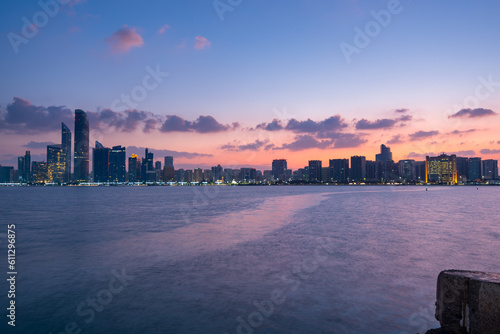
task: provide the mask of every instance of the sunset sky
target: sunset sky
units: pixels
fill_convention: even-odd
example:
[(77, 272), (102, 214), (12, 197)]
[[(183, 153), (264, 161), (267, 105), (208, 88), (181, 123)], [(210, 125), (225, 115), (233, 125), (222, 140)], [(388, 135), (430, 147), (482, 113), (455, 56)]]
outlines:
[(386, 1), (352, 0), (227, 0), (157, 1), (31, 0), (2, 2), (0, 16), (0, 69), (2, 86), (0, 92), (0, 164), (17, 167), (17, 157), (30, 149), (34, 160), (45, 160), (46, 144), (60, 143), (60, 123), (65, 122), (73, 132), (73, 111), (78, 108), (89, 112), (92, 148), (96, 139), (107, 147), (122, 145), (142, 157), (145, 146), (152, 149), (157, 159), (173, 154), (176, 168), (208, 167), (219, 164), (225, 167), (252, 166), (268, 170), (273, 159), (286, 157), (290, 169), (302, 168), (310, 160), (324, 160), (362, 155), (373, 161), (381, 143), (390, 146), (395, 160), (410, 158), (422, 161), (426, 154), (453, 153), (463, 156), (481, 156), (486, 159), (500, 159), (500, 3), (496, 1), (445, 1), (417, 0)]

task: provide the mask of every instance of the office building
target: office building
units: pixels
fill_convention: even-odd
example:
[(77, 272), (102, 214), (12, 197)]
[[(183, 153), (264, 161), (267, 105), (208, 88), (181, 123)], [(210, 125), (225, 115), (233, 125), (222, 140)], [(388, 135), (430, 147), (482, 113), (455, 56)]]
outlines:
[(203, 170), (200, 168), (198, 168), (194, 170), (193, 175), (193, 182), (200, 183), (203, 181)]
[(63, 123), (61, 123), (61, 141), (62, 155), (62, 159), (64, 167), (64, 173), (63, 182), (67, 183), (71, 181), (71, 157), (72, 159), (71, 150), (71, 140), (72, 135), (70, 129)]
[(0, 183), (11, 183), (13, 182), (14, 168), (13, 166), (0, 166)]
[(174, 163), (173, 160), (174, 160), (172, 156), (167, 156), (165, 157), (164, 158), (164, 166), (167, 167), (174, 167)]
[(308, 167), (309, 171), (309, 182), (318, 183), (322, 182), (322, 161), (318, 160), (310, 160), (309, 163)]
[(426, 156), (426, 183), (452, 184), (457, 184), (457, 172), (456, 155), (451, 155), (441, 154), (440, 156), (434, 157)]
[(214, 167), (211, 168), (211, 173), (213, 180), (213, 182), (222, 182), (223, 180), (223, 169), (220, 164), (218, 166)]
[[(152, 179), (151, 172), (154, 172), (153, 162), (154, 160), (154, 156), (152, 152), (149, 152), (148, 148), (146, 148), (145, 151), (145, 156), (142, 160), (141, 165), (141, 180), (146, 181), (150, 180)], [(154, 179), (156, 179), (156, 172), (155, 175)], [(149, 175), (148, 177), (148, 173), (150, 173)]]
[(227, 169), (224, 169), (224, 182), (228, 183), (232, 182), (235, 178), (235, 176), (234, 169), (229, 168), (225, 168)]
[(376, 154), (376, 161), (384, 163), (390, 160), (394, 160), (392, 158), (392, 153), (390, 149), (390, 147), (388, 147), (383, 144), (381, 146), (381, 152), (380, 154)]
[(74, 156), (74, 182), (89, 182), (89, 127), (88, 116), (83, 110), (77, 109), (75, 112), (75, 121)]
[(30, 152), (31, 151), (27, 150), (24, 156), (18, 157), (18, 177), (17, 182), (24, 183), (30, 183), (31, 181), (31, 159)]
[(95, 148), (93, 148), (93, 181), (97, 183), (104, 183), (109, 182), (109, 163), (110, 149), (103, 146), (100, 142), (96, 141), (95, 144)]
[(483, 168), (482, 159), (479, 157), (475, 157), (473, 158), (469, 158), (468, 171), (468, 177), (469, 181), (477, 181), (482, 180), (483, 172)]
[(484, 180), (497, 180), (498, 178), (498, 161), (496, 160), (488, 159), (482, 161), (483, 165), (483, 176)]
[(48, 179), (48, 172), (47, 163), (45, 162), (41, 162), (33, 161), (32, 164), (32, 183), (46, 183)]
[(330, 159), (329, 162), (330, 173), (330, 177), (333, 182), (340, 183), (346, 183), (348, 182), (349, 170), (349, 160), (347, 159)]
[(288, 181), (288, 180), (285, 175), (285, 171), (287, 170), (287, 160), (285, 159), (277, 159), (272, 161), (272, 173), (273, 181), (278, 182)]
[(136, 182), (140, 181), (140, 159), (137, 154), (132, 154), (130, 158), (129, 156), (128, 163), (128, 171), (129, 169), (128, 176), (128, 181), (131, 182)]
[(357, 182), (364, 182), (366, 179), (366, 157), (362, 156), (352, 156), (351, 159), (350, 177), (352, 181)]
[(464, 182), (468, 179), (469, 175), (469, 158), (465, 157), (458, 157), (456, 158), (457, 162), (457, 176), (458, 180)]
[(257, 172), (255, 168), (241, 168), (239, 174), (239, 180), (243, 182), (256, 182), (257, 178)]
[(47, 145), (47, 181), (50, 183), (64, 183), (66, 174), (66, 157), (63, 153), (62, 145), (59, 144), (55, 145)]
[(126, 182), (126, 148), (121, 146), (115, 146), (110, 150), (109, 157), (109, 178), (110, 182)]

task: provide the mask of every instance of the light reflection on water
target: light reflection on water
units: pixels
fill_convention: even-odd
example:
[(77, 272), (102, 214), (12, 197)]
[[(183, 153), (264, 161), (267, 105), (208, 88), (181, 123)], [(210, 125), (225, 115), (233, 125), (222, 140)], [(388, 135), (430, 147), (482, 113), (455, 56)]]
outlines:
[[(284, 293), (285, 299), (260, 326), (250, 328), (256, 333), (411, 333), (438, 326), (432, 318), (436, 279), (439, 271), (452, 268), (500, 272), (496, 254), (500, 236), (498, 205), (499, 188), (447, 187), (430, 187), (427, 193), (423, 187), (222, 187), (193, 206), (196, 189), (185, 187), (131, 188), (0, 188), (1, 205), (4, 221), (18, 224), (19, 332), (59, 333), (69, 321), (75, 321), (86, 333), (238, 333), (238, 317), (245, 319), (257, 309), (253, 302), (270, 300), (272, 292), (278, 289)], [(136, 278), (88, 323), (75, 311), (78, 305), (107, 286), (113, 269), (125, 271)], [(330, 251), (317, 268), (307, 273), (300, 268), (314, 263), (319, 237), (330, 242)]]

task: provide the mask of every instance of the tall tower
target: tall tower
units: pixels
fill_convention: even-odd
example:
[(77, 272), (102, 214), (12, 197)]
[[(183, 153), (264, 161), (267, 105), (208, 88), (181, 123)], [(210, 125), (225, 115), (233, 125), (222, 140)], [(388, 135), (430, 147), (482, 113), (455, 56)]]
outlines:
[(69, 128), (63, 123), (62, 124), (62, 137), (61, 142), (62, 154), (65, 172), (64, 170), (64, 179), (63, 177), (64, 182), (70, 182), (71, 178), (71, 132)]
[(74, 181), (79, 182), (89, 182), (89, 125), (87, 113), (79, 109), (75, 109), (75, 129), (74, 152)]

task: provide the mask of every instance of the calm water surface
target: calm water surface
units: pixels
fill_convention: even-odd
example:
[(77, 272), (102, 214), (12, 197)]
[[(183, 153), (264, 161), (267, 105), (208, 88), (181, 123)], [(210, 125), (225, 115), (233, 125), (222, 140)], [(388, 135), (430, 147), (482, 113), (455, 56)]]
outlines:
[[(434, 318), (435, 283), (438, 273), (445, 269), (463, 269), (499, 272), (500, 216), (498, 210), (500, 187), (434, 187), (376, 187), (277, 186), (273, 187), (108, 187), (0, 188), (1, 244), (5, 245), (7, 224), (15, 223), (17, 232), (17, 319), (15, 333), (122, 333), (390, 333), (397, 334), (422, 332), (438, 325)], [(1, 308), (7, 307), (7, 285), (2, 278)], [(7, 328), (5, 313), (0, 328)]]

